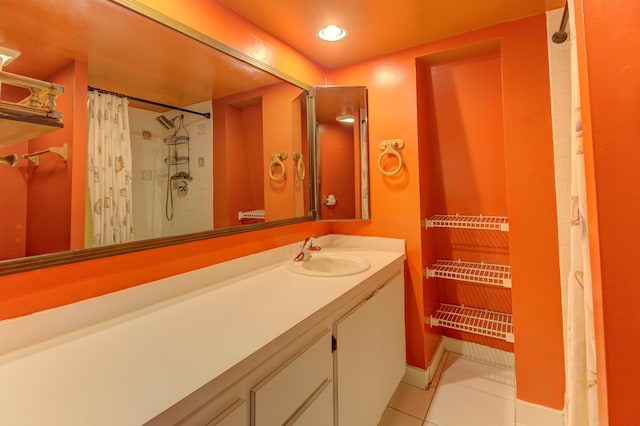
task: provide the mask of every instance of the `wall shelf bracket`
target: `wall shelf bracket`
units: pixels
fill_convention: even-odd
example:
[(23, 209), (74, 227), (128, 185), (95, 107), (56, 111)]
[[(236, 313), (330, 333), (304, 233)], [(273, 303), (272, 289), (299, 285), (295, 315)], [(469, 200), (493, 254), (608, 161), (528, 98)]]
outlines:
[(39, 166), (39, 156), (49, 152), (54, 153), (60, 156), (65, 163), (67, 160), (67, 144), (63, 144), (63, 146), (59, 147), (50, 147), (46, 149), (32, 153), (22, 154), (22, 157), (31, 161), (35, 166)]

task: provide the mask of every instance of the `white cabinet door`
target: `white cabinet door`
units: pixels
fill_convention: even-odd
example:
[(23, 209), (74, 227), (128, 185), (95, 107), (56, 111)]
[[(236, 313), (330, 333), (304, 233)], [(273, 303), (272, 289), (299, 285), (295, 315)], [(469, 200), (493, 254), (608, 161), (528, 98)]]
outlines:
[(285, 423), (285, 426), (328, 426), (333, 425), (334, 418), (333, 399), (333, 382), (327, 379), (320, 387), (304, 407), (299, 410), (293, 418)]
[[(310, 402), (313, 402), (315, 396), (322, 392), (321, 386), (326, 382), (332, 383), (333, 369), (333, 360), (331, 348), (331, 332), (327, 330), (300, 353), (292, 358), (280, 368), (262, 381), (251, 390), (251, 406), (252, 426), (280, 426), (296, 416), (307, 408)], [(333, 399), (332, 386), (328, 386), (331, 392), (331, 400)], [(332, 403), (328, 410), (333, 413)], [(323, 423), (328, 426), (332, 423)]]
[(390, 398), (405, 373), (404, 280), (403, 274), (400, 273), (393, 278), (373, 296), (363, 302), (334, 324), (334, 334), (337, 340), (335, 371), (335, 380), (337, 388), (337, 408), (338, 426), (377, 425)]

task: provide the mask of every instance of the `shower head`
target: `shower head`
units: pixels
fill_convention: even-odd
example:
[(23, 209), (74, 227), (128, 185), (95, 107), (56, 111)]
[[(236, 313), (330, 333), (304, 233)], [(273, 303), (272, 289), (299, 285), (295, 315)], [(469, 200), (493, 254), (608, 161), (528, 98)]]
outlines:
[(167, 130), (175, 128), (175, 126), (172, 120), (170, 120), (163, 115), (161, 115), (156, 117), (156, 120)]

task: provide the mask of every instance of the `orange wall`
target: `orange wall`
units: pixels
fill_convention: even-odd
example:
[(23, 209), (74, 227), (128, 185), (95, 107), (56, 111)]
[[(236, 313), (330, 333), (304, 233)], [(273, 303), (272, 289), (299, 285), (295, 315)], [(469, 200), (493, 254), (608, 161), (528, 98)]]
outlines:
[(301, 241), (309, 235), (321, 235), (329, 232), (329, 224), (317, 222), (305, 223), (206, 240), (118, 256), (100, 259), (0, 277), (0, 320), (26, 315), (35, 312), (106, 294), (170, 276), (283, 245)]
[(247, 194), (244, 204), (240, 206), (240, 210), (244, 211), (264, 208), (264, 174), (262, 173), (261, 162), (258, 156), (250, 154), (257, 152), (262, 152), (262, 141), (263, 130), (262, 121), (262, 106), (253, 106), (255, 107), (243, 109), (243, 123), (242, 128), (245, 135), (243, 139), (247, 142), (243, 151), (233, 159), (231, 164), (237, 164), (242, 171), (247, 177), (245, 184), (242, 186), (236, 186), (235, 191), (240, 194)]
[[(294, 124), (292, 120), (296, 120), (295, 127), (299, 127), (300, 114), (293, 115), (293, 104), (302, 92), (300, 88), (284, 83), (271, 85), (263, 91), (263, 163), (261, 169), (264, 173), (265, 214), (268, 220), (278, 220), (293, 217), (296, 211), (295, 199), (296, 191), (296, 181), (293, 154), (296, 143), (292, 143), (294, 134)], [(272, 153), (285, 152), (287, 157), (283, 162), (285, 169), (285, 174), (283, 179), (279, 181), (274, 181), (267, 175), (272, 159)], [(272, 173), (277, 179), (283, 171), (280, 167), (274, 167)]]
[(238, 212), (259, 209), (264, 209), (263, 176), (257, 171), (261, 169), (261, 160), (254, 155), (249, 155), (250, 152), (262, 152), (262, 105), (259, 97), (256, 102), (243, 107), (236, 107), (226, 99), (214, 102), (214, 110), (220, 113), (214, 117), (214, 126), (224, 130), (224, 137), (214, 138), (214, 149), (217, 167), (214, 168), (214, 180), (217, 188), (224, 186), (224, 191), (214, 191), (214, 227), (218, 228), (239, 225)]
[(27, 187), (28, 177), (28, 167), (27, 160), (22, 159), (22, 154), (28, 152), (28, 141), (0, 148), (0, 155), (17, 154), (19, 161), (15, 168), (5, 164), (0, 165), (0, 200), (4, 200), (0, 209), (0, 223), (2, 223), (2, 230), (0, 240), (0, 260), (24, 257), (26, 252)]
[[(511, 227), (509, 238), (513, 283), (512, 298), (516, 339), (515, 350), (518, 399), (558, 409), (564, 407), (564, 369), (561, 301), (559, 277), (550, 107), (545, 15), (533, 17), (476, 31), (428, 44), (332, 72), (329, 81), (337, 85), (366, 85), (369, 90), (370, 179), (371, 189), (372, 221), (365, 223), (335, 223), (331, 228), (336, 232), (390, 236), (406, 239), (408, 259), (405, 291), (408, 363), (423, 368), (431, 358), (439, 339), (431, 330), (427, 334), (423, 325), (425, 310), (423, 292), (433, 292), (432, 288), (424, 285), (422, 275), (423, 253), (432, 249), (422, 246), (421, 194), (430, 193), (427, 187), (423, 193), (419, 185), (430, 185), (428, 179), (421, 180), (419, 157), (424, 148), (418, 146), (418, 130), (416, 88), (416, 58), (456, 49), (481, 42), (499, 39), (501, 52), (507, 201)], [(377, 170), (379, 140), (402, 138), (406, 145), (402, 152), (406, 165), (396, 178), (383, 177)]]
[[(307, 103), (306, 93), (302, 93), (291, 103), (292, 131), (292, 169), (291, 173), (294, 178), (293, 190), (294, 194), (294, 213), (295, 217), (301, 217), (306, 216), (309, 210), (309, 186), (310, 180), (307, 173), (308, 167), (308, 136)], [(305, 168), (301, 167), (296, 170), (297, 165), (293, 157), (293, 153), (302, 155), (302, 163)], [(303, 179), (298, 178), (302, 175)]]
[[(27, 248), (26, 252), (27, 256), (70, 250), (71, 179), (71, 162), (62, 160), (57, 154), (47, 153), (39, 157), (39, 166), (29, 162), (29, 174), (27, 212)], [(58, 98), (57, 107), (63, 114), (64, 128), (29, 141), (29, 152), (34, 152), (47, 149), (51, 147), (60, 147), (66, 144), (70, 153), (73, 148), (75, 88), (75, 63), (71, 63), (45, 79), (65, 86), (65, 93)]]
[[(293, 156), (295, 145), (300, 146), (302, 128), (306, 129), (306, 123), (302, 123), (299, 105), (296, 100), (303, 90), (295, 86), (283, 83), (274, 85), (237, 96), (231, 96), (214, 101), (214, 218), (214, 227), (219, 228), (228, 226), (239, 225), (238, 211), (264, 209), (269, 221), (305, 215), (306, 211), (299, 207), (304, 196), (304, 190), (296, 180)], [(272, 181), (266, 172), (272, 160), (271, 154), (284, 151), (288, 157), (282, 162), (285, 166), (285, 177), (280, 181)], [(260, 160), (254, 162), (246, 160), (256, 158), (248, 152), (261, 152)], [(273, 174), (277, 178), (284, 171), (279, 167), (274, 167)], [(297, 143), (291, 143), (297, 133)]]
[(320, 157), (321, 175), (320, 196), (324, 198), (332, 193), (337, 198), (337, 205), (331, 206), (321, 205), (321, 218), (327, 220), (355, 218), (354, 153), (354, 126), (348, 126), (337, 124), (319, 124), (318, 129), (318, 136), (322, 147)]
[(640, 104), (640, 29), (640, 3), (632, 0), (605, 2), (590, 0), (574, 0), (578, 46), (589, 225), (594, 301), (600, 420), (600, 425), (636, 425), (640, 416), (640, 407), (637, 403), (638, 387), (640, 376), (637, 366), (640, 348), (637, 332), (640, 328), (640, 316), (637, 307), (640, 303), (640, 270), (640, 240), (637, 232), (640, 204), (640, 157), (638, 108)]
[[(499, 52), (479, 55), (472, 54), (441, 64), (429, 57), (420, 58), (418, 73), (426, 73), (427, 87), (419, 84), (418, 96), (423, 96), (432, 104), (418, 109), (419, 121), (426, 120), (426, 134), (420, 134), (420, 145), (425, 148), (426, 164), (420, 169), (426, 176), (430, 191), (422, 196), (428, 199), (425, 216), (447, 213), (451, 214), (508, 216), (506, 192), (505, 157), (502, 102), (501, 65)], [(433, 246), (433, 257), (422, 257), (428, 266), (438, 259), (454, 259), (510, 265), (508, 233), (490, 231), (431, 229), (423, 231), (423, 244)], [(428, 279), (424, 285), (437, 287), (437, 301), (508, 313), (512, 312), (511, 291), (503, 288), (483, 286), (440, 279)], [(513, 352), (513, 344), (497, 339), (443, 329), (443, 335)], [(425, 309), (428, 316), (435, 308), (432, 292), (426, 292)]]
[(87, 185), (86, 181), (87, 173), (87, 143), (87, 110), (88, 92), (86, 88), (88, 84), (88, 63), (76, 60), (74, 64), (74, 79), (65, 90), (73, 90), (73, 96), (74, 100), (72, 117), (73, 123), (72, 145), (74, 149), (69, 154), (68, 165), (71, 169), (71, 197), (70, 220), (71, 225), (70, 236), (71, 249), (85, 248), (85, 227), (86, 197)]
[[(11, 208), (2, 209), (0, 216), (3, 223), (10, 224), (3, 232), (0, 254), (0, 259), (16, 258), (65, 250), (71, 247), (70, 239), (76, 234), (82, 243), (73, 248), (81, 248), (83, 243), (85, 195), (81, 190), (81, 203), (80, 220), (70, 220), (72, 209), (72, 178), (77, 188), (85, 188), (85, 156), (84, 143), (80, 144), (79, 151), (74, 153), (74, 140), (86, 140), (86, 80), (87, 70), (86, 63), (73, 62), (44, 80), (64, 85), (65, 93), (58, 98), (57, 109), (63, 113), (64, 128), (23, 143), (4, 148), (0, 154), (16, 153), (20, 159), (17, 168), (1, 167), (0, 172), (3, 183), (0, 193), (0, 199), (11, 200)], [(68, 147), (68, 159), (66, 163), (56, 154), (45, 154), (40, 156), (40, 164), (36, 167), (29, 161), (21, 158), (22, 153), (39, 151), (52, 146), (59, 147), (66, 143)], [(72, 174), (74, 161), (79, 163), (80, 181), (76, 181)]]

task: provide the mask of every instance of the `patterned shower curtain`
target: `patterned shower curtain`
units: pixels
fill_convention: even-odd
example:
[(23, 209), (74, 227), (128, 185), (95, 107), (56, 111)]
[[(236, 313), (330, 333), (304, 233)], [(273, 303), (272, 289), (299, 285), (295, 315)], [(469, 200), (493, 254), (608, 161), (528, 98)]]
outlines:
[(91, 247), (131, 241), (133, 236), (132, 211), (132, 167), (128, 103), (127, 98), (90, 91), (88, 101), (88, 156), (87, 160), (88, 170), (88, 187), (92, 224), (86, 235), (92, 235)]
[[(569, 35), (571, 54), (571, 89), (572, 93), (571, 118), (572, 131), (571, 152), (571, 191), (570, 274), (568, 288), (567, 364), (567, 411), (566, 424), (570, 426), (594, 426), (598, 424), (597, 382), (593, 303), (587, 216), (584, 157), (576, 39), (572, 29)], [(572, 1), (568, 1), (570, 12), (570, 28), (575, 29), (575, 16)]]

